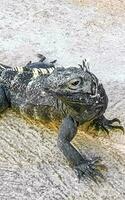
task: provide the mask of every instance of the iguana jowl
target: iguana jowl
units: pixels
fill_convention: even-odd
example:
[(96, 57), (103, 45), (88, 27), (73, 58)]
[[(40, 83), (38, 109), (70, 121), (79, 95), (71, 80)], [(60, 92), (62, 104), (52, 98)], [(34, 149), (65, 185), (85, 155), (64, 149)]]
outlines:
[[(97, 130), (102, 129), (108, 133), (108, 129), (117, 128), (124, 130), (122, 126), (118, 125), (118, 126), (111, 125), (115, 122), (121, 123), (117, 118), (111, 120), (107, 120), (104, 116), (105, 111), (108, 103), (108, 99), (102, 84), (99, 83), (97, 78), (94, 74), (90, 72), (83, 60), (83, 65), (80, 65), (80, 67), (68, 67), (70, 68), (58, 67), (56, 69), (54, 65), (55, 61), (48, 63), (45, 62), (45, 57), (41, 55), (38, 56), (42, 59), (39, 61), (34, 63), (30, 62), (23, 68), (22, 72), (19, 73), (17, 69), (12, 68), (2, 64), (0, 66), (0, 112), (2, 112), (9, 107), (23, 114), (25, 113), (29, 117), (35, 118), (36, 119), (49, 121), (58, 120), (58, 121), (62, 120), (61, 126), (59, 130), (58, 142), (58, 146), (65, 156), (73, 165), (78, 174), (79, 178), (84, 177), (88, 177), (96, 181), (101, 177), (102, 179), (103, 177), (102, 173), (98, 169), (99, 165), (100, 165), (97, 159), (89, 161), (84, 155), (80, 154), (76, 149), (71, 143), (72, 139), (76, 136), (78, 126), (86, 122), (91, 122), (91, 125), (95, 126)], [(38, 75), (34, 77), (34, 70), (37, 70)], [(53, 72), (49, 73), (52, 68)]]

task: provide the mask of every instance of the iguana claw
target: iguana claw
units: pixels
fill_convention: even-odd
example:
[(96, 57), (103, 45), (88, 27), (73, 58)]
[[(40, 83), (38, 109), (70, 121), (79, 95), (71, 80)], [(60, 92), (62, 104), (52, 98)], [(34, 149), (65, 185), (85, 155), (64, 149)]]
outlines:
[(96, 183), (100, 183), (101, 181), (105, 179), (102, 173), (101, 174), (101, 170), (105, 168), (106, 169), (107, 169), (104, 165), (99, 162), (101, 161), (100, 158), (96, 158), (92, 160), (90, 161), (91, 160), (87, 160), (80, 164), (75, 167), (75, 170), (79, 179), (79, 181), (82, 177), (84, 178), (88, 178), (92, 180)]
[(98, 132), (100, 129), (104, 131), (108, 134), (109, 134), (109, 130), (114, 129), (118, 129), (122, 131), (124, 135), (124, 127), (121, 125), (114, 125), (112, 124), (116, 122), (120, 124), (121, 123), (119, 119), (115, 118), (111, 120), (106, 119), (104, 116), (101, 116), (100, 118), (93, 120), (93, 121), (90, 125), (95, 127), (95, 128)]

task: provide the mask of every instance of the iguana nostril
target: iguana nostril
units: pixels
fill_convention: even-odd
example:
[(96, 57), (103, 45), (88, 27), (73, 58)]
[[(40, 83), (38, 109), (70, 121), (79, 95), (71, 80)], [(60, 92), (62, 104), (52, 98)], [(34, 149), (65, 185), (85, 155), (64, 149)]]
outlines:
[(96, 93), (96, 83), (93, 82), (92, 85), (91, 89), (92, 95), (95, 95)]

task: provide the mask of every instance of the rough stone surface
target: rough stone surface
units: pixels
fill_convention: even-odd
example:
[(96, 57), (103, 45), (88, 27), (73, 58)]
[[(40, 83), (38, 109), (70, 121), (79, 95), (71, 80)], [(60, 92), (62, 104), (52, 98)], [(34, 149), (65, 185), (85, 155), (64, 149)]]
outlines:
[[(77, 65), (83, 58), (87, 58), (91, 64), (90, 68), (102, 81), (107, 91), (109, 98), (109, 105), (106, 115), (110, 118), (117, 117), (121, 119), (123, 125), (125, 126), (125, 65), (125, 22), (125, 6), (123, 1), (114, 0), (105, 2), (104, 0), (94, 1), (88, 0), (84, 1), (32, 0), (1, 0), (0, 11), (0, 62), (14, 66), (21, 66), (25, 64), (30, 60), (36, 60), (35, 53), (43, 53), (51, 59), (58, 59), (58, 65), (68, 66)], [(89, 157), (97, 156), (101, 156), (108, 169), (105, 175), (106, 180), (101, 185), (97, 185), (91, 181), (87, 180), (79, 182), (75, 173), (69, 166), (67, 161), (57, 147), (57, 131), (53, 131), (42, 125), (35, 124), (24, 119), (10, 110), (1, 115), (0, 122), (0, 200), (64, 200), (119, 200), (125, 200), (125, 136), (118, 132), (112, 132), (110, 137), (101, 134), (97, 137), (93, 137), (90, 133), (79, 131), (74, 143), (79, 149)]]

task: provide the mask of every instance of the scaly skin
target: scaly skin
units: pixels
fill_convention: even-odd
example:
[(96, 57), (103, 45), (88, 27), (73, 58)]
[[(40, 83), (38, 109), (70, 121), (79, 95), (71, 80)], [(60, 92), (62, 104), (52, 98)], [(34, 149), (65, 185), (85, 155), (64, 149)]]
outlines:
[[(91, 122), (90, 124), (95, 127), (99, 130), (100, 128), (104, 130), (108, 133), (108, 129), (115, 128), (121, 129), (123, 131), (123, 126), (113, 126), (112, 123), (116, 122), (120, 123), (120, 121), (116, 118), (112, 120), (107, 120), (104, 116), (105, 111), (108, 103), (108, 99), (102, 84), (99, 83), (97, 77), (92, 73), (88, 69), (86, 65), (85, 61), (83, 61), (83, 65), (80, 65), (80, 68), (74, 67), (65, 68), (61, 67), (55, 68), (54, 62), (55, 64), (56, 60), (49, 63), (45, 62), (45, 57), (39, 54), (40, 61), (34, 63), (30, 62), (24, 67), (20, 73), (17, 71), (22, 69), (13, 69), (9, 67), (2, 64), (0, 66), (0, 112), (3, 112), (8, 106), (15, 110), (32, 118), (48, 122), (55, 120), (62, 121), (59, 131), (58, 142), (58, 146), (63, 153), (66, 157), (73, 165), (77, 173), (79, 178), (84, 177), (88, 177), (96, 182), (100, 180), (103, 176), (98, 168), (102, 166), (99, 159), (95, 158), (95, 160), (89, 160), (83, 155), (79, 153), (76, 149), (71, 143), (72, 140), (76, 134), (78, 126), (86, 122)], [(34, 72), (37, 68), (37, 76), (34, 77)], [(53, 69), (53, 73), (49, 73), (51, 69)]]

